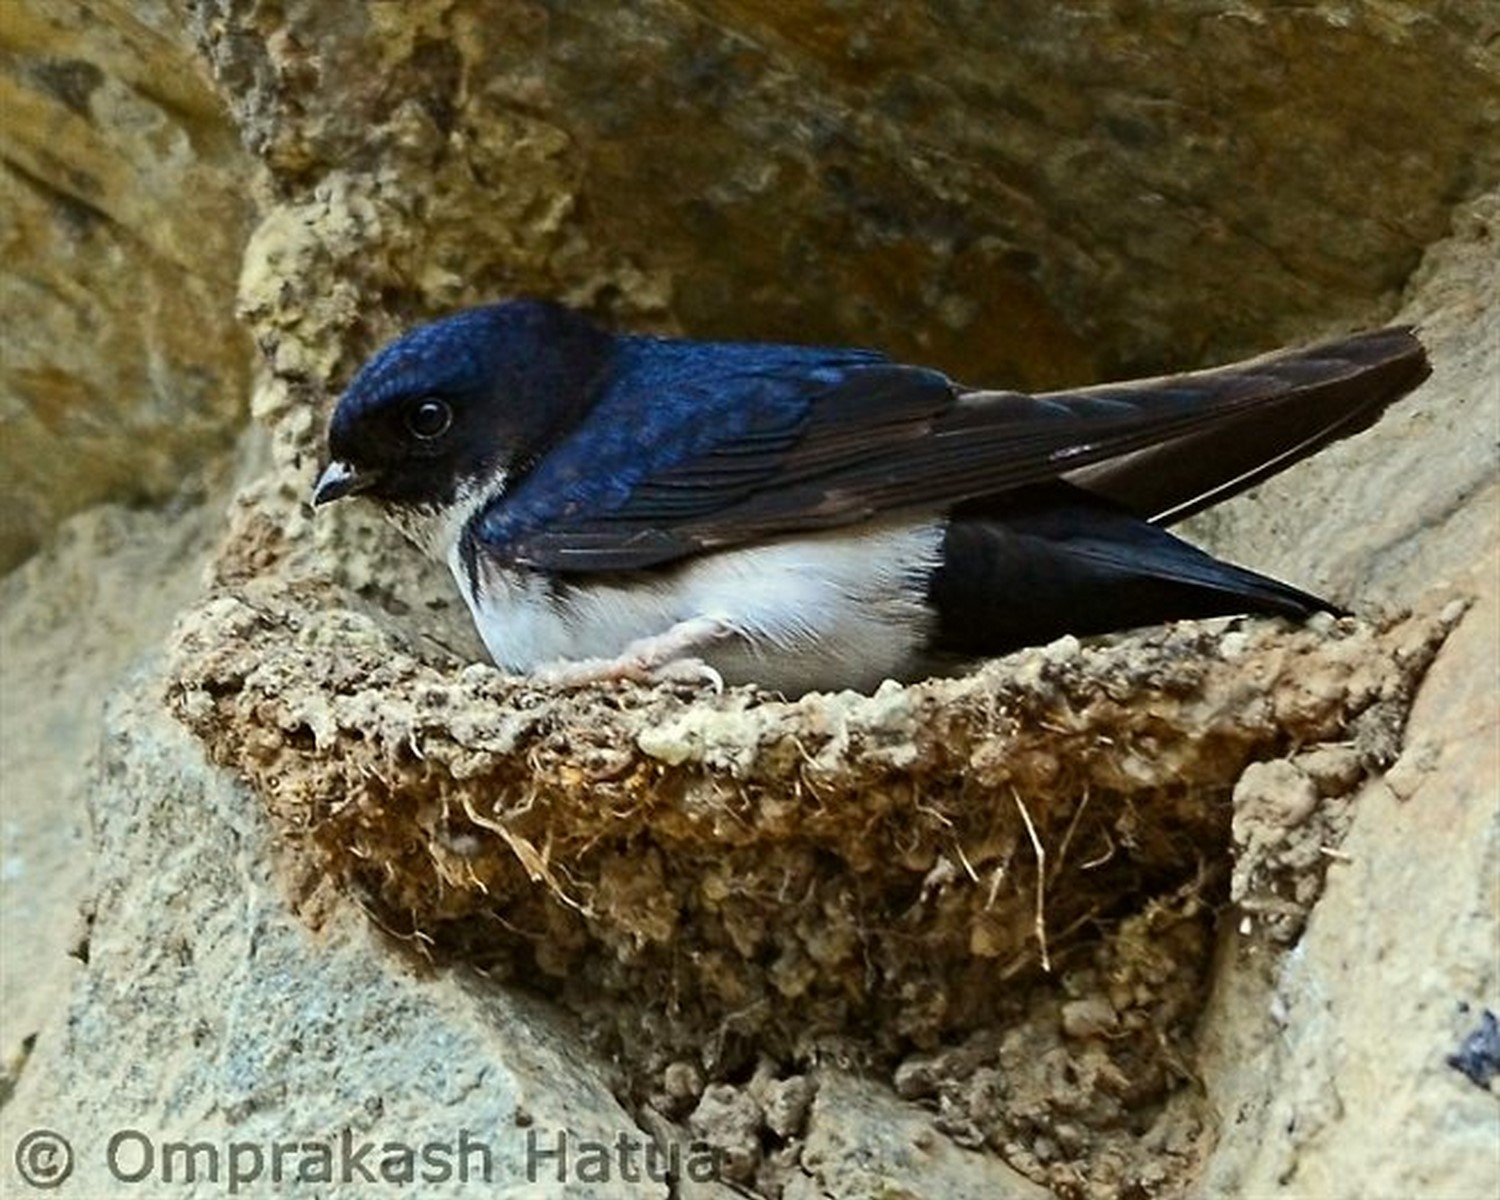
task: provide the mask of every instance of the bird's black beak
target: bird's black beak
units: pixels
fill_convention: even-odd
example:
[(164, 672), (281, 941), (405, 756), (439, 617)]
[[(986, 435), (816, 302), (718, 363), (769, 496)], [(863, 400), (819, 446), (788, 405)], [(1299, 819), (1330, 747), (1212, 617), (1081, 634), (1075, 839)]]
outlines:
[(377, 478), (371, 473), (360, 474), (349, 462), (335, 459), (328, 464), (319, 477), (314, 487), (311, 499), (313, 506), (317, 507), (366, 490), (375, 484)]

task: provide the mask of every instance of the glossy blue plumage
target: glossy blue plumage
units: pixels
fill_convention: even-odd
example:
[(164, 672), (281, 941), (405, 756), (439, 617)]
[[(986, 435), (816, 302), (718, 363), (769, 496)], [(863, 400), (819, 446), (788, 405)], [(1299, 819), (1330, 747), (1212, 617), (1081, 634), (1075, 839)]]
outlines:
[[(786, 453), (807, 425), (814, 402), (863, 369), (885, 361), (874, 353), (749, 344), (689, 343), (647, 338), (623, 338), (616, 341), (606, 385), (590, 410), (589, 420), (559, 442), (502, 504), (488, 512), (477, 533), (491, 551), (525, 561), (528, 541), (560, 521), (609, 520), (655, 491), (655, 510), (679, 519), (721, 507), (738, 494), (734, 458), (739, 457), (742, 478), (753, 464)], [(678, 487), (675, 506), (668, 488), (653, 482), (712, 455), (716, 469), (693, 486)]]

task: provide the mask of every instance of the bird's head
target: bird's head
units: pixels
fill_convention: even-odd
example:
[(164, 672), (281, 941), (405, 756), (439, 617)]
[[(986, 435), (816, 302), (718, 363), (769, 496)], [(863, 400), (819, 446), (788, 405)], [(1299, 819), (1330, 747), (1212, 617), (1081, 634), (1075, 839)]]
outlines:
[(548, 301), (516, 300), (461, 312), (416, 329), (383, 348), (361, 368), (339, 401), (328, 429), (328, 462), (312, 492), (315, 507), (355, 494), (376, 500), (418, 542), (429, 538), (414, 527), (419, 520), (442, 515), (463, 502), (496, 497), (586, 412), (610, 361), (611, 336), (580, 315)]

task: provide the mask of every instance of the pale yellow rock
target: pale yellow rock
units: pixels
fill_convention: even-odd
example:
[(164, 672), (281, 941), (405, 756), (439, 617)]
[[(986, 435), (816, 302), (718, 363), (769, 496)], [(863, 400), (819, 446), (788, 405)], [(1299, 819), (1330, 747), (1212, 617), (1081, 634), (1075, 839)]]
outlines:
[(879, 1200), (898, 1197), (902, 1200), (1041, 1200), (1051, 1194), (991, 1157), (959, 1146), (932, 1128), (923, 1111), (903, 1103), (885, 1087), (834, 1069), (821, 1075), (809, 1122), (801, 1176), (793, 1179), (784, 1194), (790, 1200), (813, 1200), (830, 1194), (849, 1200)]
[(1300, 944), (1286, 960), (1266, 959), (1265, 946), (1227, 947), (1204, 1031), (1204, 1072), (1223, 1132), (1202, 1184), (1208, 1195), (1402, 1195), (1482, 1198), (1500, 1193), (1500, 1113), (1492, 1097), (1445, 1063), (1487, 1008), (1500, 1011), (1500, 695), (1500, 464), (1493, 435), (1500, 426), (1500, 277), (1493, 252), (1500, 225), (1499, 193), (1458, 214), (1456, 234), (1431, 250), (1401, 315), (1420, 323), (1434, 357), (1434, 378), (1367, 436), (1339, 446), (1235, 505), (1221, 527), (1229, 545), (1264, 546), (1274, 537), (1291, 572), (1321, 557), (1354, 591), (1409, 602), (1443, 580), (1475, 599), (1424, 683), (1410, 718), (1400, 788), (1371, 784), (1354, 802), (1351, 826)]
[(87, 894), (92, 852), (84, 806), (90, 787), (89, 764), (98, 750), (105, 692), (139, 656), (154, 649), (170, 629), (175, 614), (198, 596), (204, 564), (217, 532), (217, 512), (199, 496), (177, 514), (97, 508), (67, 520), (46, 550), (0, 582), (0, 1064), (13, 1081), (25, 1059), (24, 1046), (58, 1010), (80, 966), (71, 955), (87, 940), (81, 904)]
[(231, 291), (247, 229), (255, 173), (168, 4), (12, 3), (0, 15), (0, 309), (4, 316), (4, 353), (0, 357), (0, 571), (34, 551), (62, 517), (100, 501), (159, 502), (175, 493), (195, 467), (226, 449), (244, 418), (251, 344), (234, 317)]

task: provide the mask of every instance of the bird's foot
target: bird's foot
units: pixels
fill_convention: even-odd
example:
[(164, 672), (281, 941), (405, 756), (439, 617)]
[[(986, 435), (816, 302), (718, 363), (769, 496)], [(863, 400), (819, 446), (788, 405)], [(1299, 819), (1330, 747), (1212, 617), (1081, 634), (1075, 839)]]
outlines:
[(547, 687), (564, 688), (623, 680), (645, 684), (678, 683), (711, 687), (716, 694), (724, 690), (724, 682), (720, 673), (701, 658), (688, 652), (725, 637), (731, 632), (725, 623), (711, 618), (698, 618), (678, 624), (664, 633), (631, 642), (618, 657), (562, 660), (536, 668), (531, 675), (532, 681)]
[(530, 679), (540, 686), (554, 688), (571, 688), (606, 682), (627, 681), (650, 685), (662, 683), (678, 683), (710, 686), (717, 693), (722, 693), (724, 686), (722, 675), (704, 661), (696, 658), (680, 658), (654, 665), (629, 655), (611, 659), (596, 658), (577, 660), (563, 660), (540, 667), (531, 673)]

